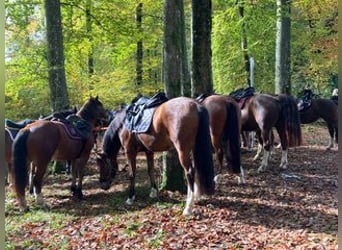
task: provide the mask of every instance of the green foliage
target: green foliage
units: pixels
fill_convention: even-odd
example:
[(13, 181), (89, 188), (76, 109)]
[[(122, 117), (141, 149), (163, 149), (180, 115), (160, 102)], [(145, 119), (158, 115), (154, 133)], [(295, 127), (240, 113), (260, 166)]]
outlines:
[[(65, 57), (65, 66), (68, 91), (71, 104), (80, 107), (90, 95), (98, 95), (107, 108), (115, 107), (121, 103), (128, 103), (138, 92), (149, 96), (163, 89), (162, 74), (163, 28), (163, 1), (142, 0), (110, 1), (85, 1), (73, 0), (61, 2)], [(219, 93), (228, 93), (240, 87), (246, 87), (247, 80), (241, 43), (241, 28), (243, 21), (246, 25), (248, 44), (248, 54), (254, 56), (255, 66), (255, 85), (258, 91), (274, 92), (275, 31), (276, 9), (274, 0), (256, 1), (245, 1), (245, 17), (241, 20), (235, 0), (213, 0), (212, 42), (212, 54), (214, 85), (215, 91)], [(50, 92), (47, 77), (45, 30), (43, 0), (33, 2), (26, 0), (18, 2), (6, 0), (6, 75), (5, 98), (5, 117), (16, 120), (27, 118), (36, 118), (41, 114), (45, 115), (51, 113)], [(292, 6), (291, 54), (292, 66), (291, 70), (293, 93), (297, 93), (305, 84), (310, 83), (318, 93), (329, 96), (332, 88), (336, 87), (337, 65), (337, 0), (312, 1), (306, 0), (295, 0)], [(143, 82), (140, 86), (136, 84), (136, 43), (143, 40)], [(187, 45), (190, 49), (190, 1), (185, 1)], [(136, 7), (139, 2), (143, 3), (142, 30), (138, 29), (135, 21)], [(88, 56), (94, 57), (94, 73), (90, 75), (88, 71)], [(88, 2), (90, 2), (90, 15), (91, 25), (87, 24), (86, 11)]]

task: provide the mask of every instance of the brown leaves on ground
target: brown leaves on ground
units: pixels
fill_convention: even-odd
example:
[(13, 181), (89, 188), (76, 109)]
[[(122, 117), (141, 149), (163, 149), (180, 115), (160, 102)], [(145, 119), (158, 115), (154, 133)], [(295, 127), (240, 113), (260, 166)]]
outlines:
[[(252, 162), (256, 150), (242, 153), (243, 166), (247, 172), (246, 185), (238, 185), (235, 177), (227, 173), (221, 178), (215, 195), (211, 197), (204, 197), (195, 205), (193, 217), (182, 217), (185, 196), (177, 193), (161, 192), (158, 199), (149, 198), (149, 182), (144, 158), (139, 159), (136, 201), (132, 206), (125, 205), (128, 183), (126, 171), (120, 172), (110, 191), (99, 190), (97, 172), (93, 171), (85, 178), (84, 187), (85, 199), (81, 201), (74, 200), (69, 194), (70, 177), (62, 176), (50, 176), (43, 190), (46, 202), (49, 206), (45, 213), (56, 213), (66, 216), (59, 226), (54, 226), (46, 220), (32, 222), (28, 220), (16, 221), (23, 232), (19, 238), (17, 230), (6, 231), (6, 241), (20, 249), (30, 249), (29, 247), (22, 247), (24, 242), (28, 245), (32, 244), (32, 249), (242, 249), (337, 249), (338, 212), (337, 207), (337, 181), (338, 177), (337, 158), (337, 149), (324, 150), (329, 138), (327, 128), (315, 125), (303, 127), (304, 146), (289, 149), (289, 166), (287, 170), (278, 169), (281, 155), (280, 149), (276, 149), (271, 160), (271, 165), (265, 173), (257, 174), (260, 161)], [(7, 209), (6, 225), (13, 227), (13, 217), (18, 216), (17, 207), (13, 206)], [(156, 159), (156, 172), (159, 172), (160, 162)], [(8, 189), (6, 202), (14, 202), (7, 196), (11, 193)], [(38, 207), (33, 209), (32, 213), (39, 211)], [(89, 169), (94, 170), (91, 160)]]

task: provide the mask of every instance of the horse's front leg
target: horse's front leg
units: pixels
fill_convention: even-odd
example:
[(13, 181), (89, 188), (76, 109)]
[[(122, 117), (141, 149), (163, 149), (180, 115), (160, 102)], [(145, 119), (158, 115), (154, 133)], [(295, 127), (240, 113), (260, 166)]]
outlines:
[(128, 199), (126, 200), (126, 204), (128, 205), (132, 205), (135, 199), (135, 184), (136, 166), (136, 160), (137, 152), (126, 152), (126, 156), (128, 160), (129, 168), (129, 180), (130, 182)]
[(154, 153), (150, 151), (146, 151), (148, 152), (145, 152), (147, 160), (148, 174), (149, 174), (151, 187), (150, 198), (157, 198), (158, 196), (158, 190), (155, 179), (154, 170)]

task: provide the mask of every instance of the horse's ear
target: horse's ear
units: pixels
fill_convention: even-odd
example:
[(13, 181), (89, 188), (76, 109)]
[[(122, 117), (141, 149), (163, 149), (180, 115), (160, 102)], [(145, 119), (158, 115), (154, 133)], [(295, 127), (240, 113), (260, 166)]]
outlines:
[(94, 98), (97, 100), (98, 100), (98, 95)]

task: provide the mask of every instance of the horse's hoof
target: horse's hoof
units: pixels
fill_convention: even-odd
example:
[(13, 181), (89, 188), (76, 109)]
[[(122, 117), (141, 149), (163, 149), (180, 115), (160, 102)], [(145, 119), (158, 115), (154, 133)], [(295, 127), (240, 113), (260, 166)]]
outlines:
[(238, 185), (242, 185), (246, 184), (246, 181), (244, 177), (238, 176)]
[(158, 194), (158, 191), (154, 188), (152, 188), (150, 193), (149, 196), (151, 198), (157, 198)]
[(262, 166), (258, 168), (257, 173), (260, 173), (265, 172), (265, 168)]
[(186, 217), (191, 216), (192, 215), (192, 211), (189, 209), (185, 208), (183, 211), (182, 215)]
[(125, 203), (128, 205), (131, 205), (129, 206), (133, 205), (134, 199), (135, 201), (135, 196), (131, 197), (133, 198), (128, 198)]

